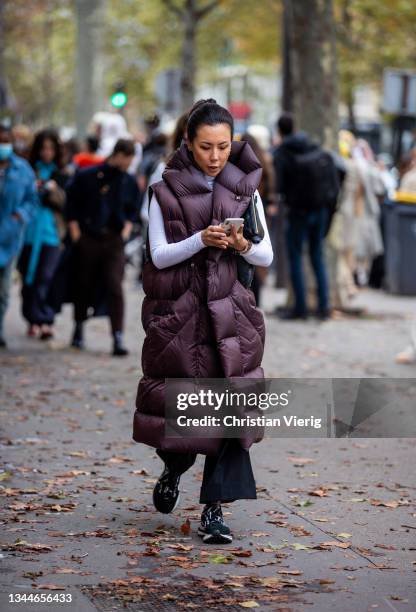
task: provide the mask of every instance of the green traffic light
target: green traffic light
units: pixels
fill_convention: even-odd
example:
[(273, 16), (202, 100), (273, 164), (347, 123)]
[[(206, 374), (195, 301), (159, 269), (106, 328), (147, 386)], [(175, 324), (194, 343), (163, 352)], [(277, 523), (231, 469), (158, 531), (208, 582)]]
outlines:
[(111, 103), (114, 107), (119, 108), (124, 107), (127, 102), (127, 95), (123, 92), (115, 92), (111, 97)]

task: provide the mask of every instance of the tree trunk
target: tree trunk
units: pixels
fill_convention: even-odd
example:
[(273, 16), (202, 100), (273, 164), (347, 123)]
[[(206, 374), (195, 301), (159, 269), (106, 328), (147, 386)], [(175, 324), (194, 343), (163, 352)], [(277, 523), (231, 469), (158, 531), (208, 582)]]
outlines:
[(48, 3), (46, 6), (46, 14), (44, 16), (42, 37), (43, 41), (43, 58), (42, 83), (43, 91), (42, 122), (52, 126), (53, 122), (53, 117), (55, 105), (55, 90), (54, 85), (55, 81), (53, 77), (53, 70), (52, 49), (51, 47), (54, 23), (51, 17), (51, 11), (53, 7)]
[(282, 110), (288, 112), (293, 112), (293, 85), (291, 59), (291, 44), (290, 46), (292, 23), (292, 11), (291, 0), (284, 0), (283, 4), (282, 23), (282, 93), (281, 102)]
[(5, 49), (4, 36), (5, 32), (4, 17), (4, 3), (0, 1), (0, 111), (8, 108), (8, 95), (6, 79), (5, 70), (5, 64), (4, 55)]
[(103, 85), (103, 59), (102, 50), (103, 28), (103, 17), (105, 0), (76, 0), (75, 4), (77, 20), (77, 50), (76, 73), (76, 117), (77, 133), (79, 138), (85, 137), (89, 122), (96, 111), (103, 109), (104, 100)]
[(347, 100), (346, 100), (348, 112), (349, 128), (354, 134), (356, 130), (356, 122), (354, 106), (354, 90), (353, 86), (349, 86), (347, 93)]
[(196, 33), (198, 25), (196, 14), (196, 0), (186, 0), (186, 6), (183, 14), (184, 24), (184, 37), (182, 51), (182, 66), (181, 87), (182, 109), (183, 113), (193, 105), (195, 96), (196, 64)]
[(333, 14), (333, 0), (292, 0), (291, 4), (292, 14), (292, 24), (290, 41), (293, 76), (295, 113), (299, 127), (304, 130), (326, 147), (336, 149), (338, 126), (338, 103), (335, 26)]

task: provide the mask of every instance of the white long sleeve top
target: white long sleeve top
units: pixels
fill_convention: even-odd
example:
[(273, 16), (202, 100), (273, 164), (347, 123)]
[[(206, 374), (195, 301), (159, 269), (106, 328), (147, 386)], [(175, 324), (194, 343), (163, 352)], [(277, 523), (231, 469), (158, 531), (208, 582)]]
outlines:
[[(153, 193), (149, 208), (149, 238), (151, 257), (154, 264), (159, 270), (179, 263), (191, 257), (206, 247), (202, 240), (202, 230), (189, 237), (181, 241), (168, 244), (165, 231), (162, 212), (158, 201)], [(263, 204), (258, 191), (256, 191), (257, 201), (257, 208), (260, 220), (264, 229), (265, 234), (263, 240), (257, 244), (253, 244), (248, 252), (241, 256), (245, 258), (248, 263), (255, 265), (267, 267), (273, 262), (273, 251), (267, 227)], [(215, 178), (205, 175), (208, 184), (212, 191)]]

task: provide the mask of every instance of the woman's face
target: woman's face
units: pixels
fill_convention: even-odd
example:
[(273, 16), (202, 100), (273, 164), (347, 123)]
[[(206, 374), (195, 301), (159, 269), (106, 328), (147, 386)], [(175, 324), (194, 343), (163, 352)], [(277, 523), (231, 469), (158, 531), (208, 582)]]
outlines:
[(219, 174), (226, 164), (231, 151), (231, 134), (230, 127), (226, 124), (221, 123), (213, 126), (205, 125), (200, 126), (193, 141), (188, 143), (188, 148), (193, 154), (195, 161), (198, 165), (204, 174), (215, 177)]
[(41, 160), (45, 163), (51, 163), (54, 161), (55, 155), (55, 147), (53, 141), (49, 139), (45, 139), (42, 145), (40, 152), (40, 156)]

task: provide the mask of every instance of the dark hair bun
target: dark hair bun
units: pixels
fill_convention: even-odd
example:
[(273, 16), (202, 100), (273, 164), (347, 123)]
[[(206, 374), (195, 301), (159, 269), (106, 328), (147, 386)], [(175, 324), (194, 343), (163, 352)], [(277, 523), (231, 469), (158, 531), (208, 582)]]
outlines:
[(188, 114), (188, 121), (191, 114), (201, 107), (206, 104), (217, 104), (216, 100), (212, 98), (208, 98), (210, 99), (201, 99), (194, 103), (194, 104), (191, 108)]
[(227, 109), (217, 104), (216, 100), (212, 98), (198, 100), (192, 107), (189, 112), (187, 122), (187, 132), (188, 138), (191, 142), (195, 139), (198, 128), (204, 125), (208, 125), (212, 126), (223, 123), (228, 125), (230, 127), (231, 137), (233, 139), (234, 129), (234, 124), (233, 117)]

